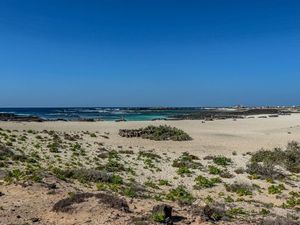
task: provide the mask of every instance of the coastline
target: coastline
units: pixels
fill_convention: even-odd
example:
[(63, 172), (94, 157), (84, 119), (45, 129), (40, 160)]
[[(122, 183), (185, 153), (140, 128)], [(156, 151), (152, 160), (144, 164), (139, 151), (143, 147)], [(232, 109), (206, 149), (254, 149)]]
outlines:
[(243, 119), (258, 115), (263, 116), (276, 117), (296, 113), (300, 113), (299, 107), (265, 107), (243, 108), (230, 107), (226, 108), (187, 108), (184, 107), (180, 108), (58, 108), (6, 108), (2, 108), (0, 114), (0, 121), (25, 121), (29, 122), (34, 121), (34, 122), (53, 121), (81, 121), (85, 122), (106, 121), (124, 122), (125, 121), (153, 121), (160, 120), (164, 121), (171, 120), (203, 120), (210, 121), (214, 120), (237, 119)]
[[(256, 178), (245, 170), (253, 154), (262, 148), (271, 150), (275, 147), (285, 148), (290, 141), (300, 141), (300, 114), (292, 114), (288, 116), (268, 117), (262, 115), (247, 119), (232, 119), (208, 121), (198, 120), (150, 121), (131, 121), (123, 122), (103, 121), (99, 122), (59, 121), (30, 122), (0, 121), (0, 152), (6, 152), (8, 158), (2, 162), (6, 166), (0, 169), (0, 192), (4, 210), (0, 210), (1, 224), (19, 224), (20, 219), (25, 222), (39, 220), (42, 225), (60, 225), (83, 224), (109, 224), (113, 225), (134, 224), (132, 219), (151, 215), (152, 209), (159, 204), (167, 204), (174, 209), (174, 214), (186, 218), (177, 224), (203, 225), (210, 224), (207, 215), (194, 214), (191, 207), (202, 212), (205, 207), (209, 207), (208, 200), (225, 207), (227, 213), (236, 212), (237, 207), (241, 213), (236, 215), (230, 224), (254, 224), (265, 219), (260, 213), (269, 205), (270, 215), (285, 217), (288, 211), (294, 213), (297, 209), (287, 209), (280, 207), (289, 200), (289, 194), (299, 189), (299, 174), (284, 170), (285, 180), (275, 181), (271, 184), (268, 180)], [(119, 135), (119, 129), (138, 129), (149, 125), (167, 125), (181, 129), (191, 136), (192, 140), (186, 141), (157, 141), (140, 138), (126, 138)], [(78, 202), (71, 207), (72, 213), (66, 212), (62, 206), (62, 211), (54, 211), (54, 206), (61, 202), (72, 200), (77, 195), (110, 197), (112, 206), (121, 199), (128, 204), (132, 214), (114, 208), (108, 204), (102, 204), (92, 197)], [(175, 199), (170, 199), (176, 190), (184, 191), (188, 196), (189, 205), (184, 207)], [(241, 196), (227, 187), (235, 187), (236, 183), (250, 189), (248, 194)], [(270, 194), (269, 187), (276, 186), (285, 181), (282, 195)], [(117, 176), (117, 184), (103, 183), (102, 176)], [(65, 177), (70, 169), (79, 172), (79, 178), (88, 180), (78, 180), (71, 177)], [(231, 161), (228, 165), (216, 164), (215, 157)], [(189, 167), (175, 166), (183, 158), (187, 160)], [(17, 198), (23, 202), (18, 208), (14, 207)], [(9, 158), (14, 152), (22, 155)], [(198, 184), (207, 186), (197, 188)], [(112, 222), (110, 215), (115, 215)], [(246, 220), (244, 215), (251, 215)], [(142, 197), (145, 193), (149, 198)], [(11, 180), (7, 180), (7, 174)]]
[[(268, 148), (281, 147), (285, 146), (291, 140), (300, 141), (300, 114), (295, 113), (288, 116), (270, 117), (267, 115), (258, 115), (253, 118), (239, 119), (232, 119), (208, 121), (200, 120), (186, 120), (128, 121), (124, 122), (104, 121), (89, 122), (79, 121), (53, 121), (33, 122), (11, 121), (0, 121), (0, 127), (4, 129), (29, 130), (29, 129), (41, 131), (45, 129), (63, 132), (73, 132), (86, 131), (104, 133), (110, 133), (110, 139), (105, 141), (115, 147), (119, 145), (129, 146), (133, 144), (140, 146), (158, 148), (164, 151), (184, 151), (204, 153), (220, 151), (220, 153), (229, 154), (234, 150), (243, 152), (252, 151), (256, 151), (262, 148)], [(136, 129), (148, 126), (149, 125), (167, 125), (179, 128), (190, 134), (193, 140), (189, 142), (174, 143), (169, 141), (165, 142), (155, 142), (139, 138), (130, 139), (122, 138), (118, 136), (119, 129)]]

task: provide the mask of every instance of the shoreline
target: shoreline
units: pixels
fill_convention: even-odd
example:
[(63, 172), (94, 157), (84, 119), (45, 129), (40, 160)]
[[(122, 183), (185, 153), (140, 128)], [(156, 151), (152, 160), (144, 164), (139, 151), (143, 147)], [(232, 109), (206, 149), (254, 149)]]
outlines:
[(55, 108), (51, 109), (46, 112), (41, 109), (37, 109), (37, 111), (32, 111), (0, 112), (0, 121), (32, 121), (36, 122), (53, 121), (81, 121), (85, 122), (106, 121), (124, 122), (125, 121), (163, 121), (186, 120), (203, 120), (210, 121), (214, 120), (237, 119), (244, 119), (250, 116), (262, 116), (266, 115), (270, 117), (276, 117), (284, 115), (288, 115), (296, 113), (300, 113), (300, 109), (297, 107), (287, 107), (277, 108), (266, 107), (262, 108), (214, 108), (208, 109), (192, 108), (174, 108), (173, 111), (169, 108), (163, 109), (150, 109), (146, 110), (133, 108), (129, 110), (124, 108), (125, 111), (116, 111), (92, 109), (82, 109), (77, 111), (67, 108), (63, 110), (63, 116), (52, 117), (48, 115), (61, 114), (62, 112), (56, 113)]
[[(19, 130), (36, 130), (40, 131), (47, 130), (53, 130), (61, 132), (75, 132), (86, 131), (104, 133), (110, 133), (110, 139), (105, 141), (116, 148), (119, 145), (124, 145), (128, 147), (132, 145), (148, 148), (157, 148), (168, 151), (185, 151), (205, 153), (220, 151), (225, 154), (231, 154), (232, 151), (239, 151), (243, 152), (256, 151), (262, 148), (284, 147), (290, 141), (300, 141), (300, 114), (292, 114), (288, 116), (260, 118), (256, 115), (255, 118), (243, 119), (232, 119), (208, 121), (198, 120), (181, 120), (159, 121), (129, 121), (125, 122), (103, 121), (91, 122), (67, 121), (57, 121), (31, 122), (7, 121), (0, 121), (0, 127), (4, 129)], [(181, 129), (189, 134), (193, 139), (193, 141), (176, 143), (169, 141), (163, 142), (146, 140), (139, 138), (135, 138), (129, 139), (120, 137), (118, 134), (120, 129), (136, 129), (148, 126), (149, 125), (168, 125)]]

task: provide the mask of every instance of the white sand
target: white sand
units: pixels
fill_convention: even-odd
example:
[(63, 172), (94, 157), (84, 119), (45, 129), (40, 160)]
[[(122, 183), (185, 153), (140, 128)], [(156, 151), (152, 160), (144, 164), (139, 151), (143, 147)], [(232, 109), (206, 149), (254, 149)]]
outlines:
[[(113, 147), (121, 146), (128, 147), (143, 147), (146, 149), (155, 149), (163, 152), (168, 151), (176, 152), (181, 151), (187, 151), (197, 153), (198, 155), (217, 154), (230, 154), (234, 151), (242, 153), (249, 151), (256, 151), (262, 148), (284, 147), (291, 140), (300, 141), (300, 114), (293, 114), (289, 116), (281, 116), (277, 118), (264, 118), (240, 119), (236, 121), (231, 120), (220, 120), (202, 123), (202, 121), (198, 120), (168, 121), (154, 121), (132, 122), (73, 122), (44, 122), (40, 123), (32, 122), (0, 122), (0, 127), (6, 129), (29, 130), (27, 129), (39, 130), (74, 131), (83, 131), (98, 132), (102, 134), (109, 132), (109, 139), (101, 139), (104, 143)], [(152, 141), (139, 138), (131, 138), (131, 139), (120, 137), (118, 134), (119, 129), (128, 128), (137, 128), (144, 127), (151, 124), (153, 125), (166, 124), (180, 128), (187, 132), (193, 139), (192, 141), (184, 142), (165, 141), (161, 142), (157, 141)]]
[[(120, 162), (135, 171), (135, 175), (131, 175), (126, 172), (120, 173), (124, 179), (132, 178), (142, 185), (149, 180), (157, 183), (159, 179), (168, 180), (172, 186), (167, 186), (156, 189), (149, 189), (157, 193), (167, 193), (169, 189), (182, 185), (196, 198), (194, 204), (202, 206), (208, 196), (221, 202), (223, 198), (218, 194), (223, 193), (236, 199), (240, 197), (226, 191), (224, 184), (219, 184), (211, 188), (195, 189), (195, 178), (200, 175), (210, 178), (217, 176), (208, 173), (207, 166), (212, 164), (212, 160), (202, 160), (205, 155), (228, 155), (234, 163), (227, 168), (234, 178), (222, 178), (222, 182), (227, 183), (240, 182), (261, 187), (260, 191), (253, 191), (253, 196), (243, 196), (247, 200), (256, 201), (257, 204), (234, 200), (235, 207), (241, 207), (250, 212), (254, 211), (258, 213), (261, 209), (257, 203), (273, 203), (272, 213), (284, 216), (287, 214), (287, 210), (280, 207), (286, 200), (288, 193), (299, 189), (299, 178), (293, 180), (292, 184), (284, 183), (286, 189), (279, 197), (268, 193), (269, 183), (261, 179), (250, 180), (247, 173), (238, 174), (234, 172), (236, 168), (245, 168), (251, 156), (247, 154), (240, 154), (250, 151), (256, 151), (262, 148), (284, 147), (289, 141), (294, 140), (300, 142), (300, 114), (294, 114), (290, 116), (281, 116), (277, 118), (261, 118), (233, 120), (221, 120), (202, 123), (202, 121), (164, 121), (130, 122), (47, 122), (40, 123), (32, 122), (0, 122), (0, 128), (12, 130), (55, 130), (58, 134), (63, 136), (62, 132), (73, 134), (77, 133), (82, 138), (78, 140), (87, 152), (86, 156), (79, 155), (77, 159), (73, 158), (69, 147), (57, 154), (49, 151), (46, 140), (51, 140), (51, 136), (41, 133), (47, 138), (42, 141), (36, 138), (36, 133), (26, 132), (27, 142), (15, 142), (13, 143), (27, 154), (37, 150), (42, 157), (41, 165), (52, 166), (66, 165), (79, 160), (83, 167), (95, 166), (93, 159), (99, 152), (99, 143), (102, 142), (105, 149), (120, 149), (127, 150), (132, 145), (131, 151), (149, 150), (153, 149), (162, 159), (154, 164), (158, 169), (146, 167), (144, 160), (137, 160), (137, 153), (129, 156), (119, 154)], [(75, 210), (73, 214), (63, 213), (56, 213), (50, 210), (55, 202), (68, 196), (68, 193), (80, 190), (87, 192), (95, 192), (95, 186), (83, 186), (75, 182), (65, 182), (54, 177), (48, 177), (47, 183), (56, 183), (59, 188), (56, 194), (50, 195), (47, 187), (39, 184), (33, 186), (9, 185), (0, 185), (0, 191), (6, 194), (1, 197), (4, 210), (0, 210), (0, 224), (18, 224), (22, 221), (30, 221), (30, 218), (42, 218), (39, 224), (46, 225), (93, 224), (122, 225), (129, 221), (132, 215), (139, 216), (150, 212), (152, 207), (159, 203), (151, 199), (127, 199), (134, 214), (127, 214), (109, 208), (100, 204), (94, 199), (75, 205)], [(194, 139), (190, 141), (179, 142), (173, 141), (154, 141), (137, 138), (123, 138), (118, 135), (119, 129), (128, 128), (140, 128), (151, 124), (154, 125), (165, 124), (180, 128), (187, 132)], [(177, 168), (172, 166), (173, 160), (178, 158), (184, 150), (199, 157), (204, 168), (195, 170), (188, 176), (178, 176)], [(201, 217), (190, 214), (191, 209), (177, 206), (174, 202), (167, 204), (172, 204), (177, 214), (188, 218), (192, 225), (204, 224)], [(24, 132), (12, 132), (10, 134), (20, 137)], [(89, 133), (98, 132), (96, 137), (91, 137)], [(42, 148), (33, 147), (35, 143), (41, 144)], [(238, 221), (230, 224), (249, 224)], [(108, 136), (109, 139), (103, 138), (100, 134)], [(59, 162), (55, 155), (59, 155)], [(81, 131), (90, 131), (88, 134)], [(232, 156), (233, 151), (238, 153)], [(101, 159), (101, 163), (107, 162)], [(187, 223), (183, 222), (178, 225)]]

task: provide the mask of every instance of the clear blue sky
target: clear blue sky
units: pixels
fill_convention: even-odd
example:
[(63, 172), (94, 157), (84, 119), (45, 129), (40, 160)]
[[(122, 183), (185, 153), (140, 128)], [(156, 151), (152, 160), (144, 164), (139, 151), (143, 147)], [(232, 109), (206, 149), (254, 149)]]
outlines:
[(118, 0), (68, 0), (0, 0), (0, 107), (23, 106), (208, 106), (241, 104), (250, 105), (300, 105), (300, 0), (200, 0), (196, 1), (181, 0)]

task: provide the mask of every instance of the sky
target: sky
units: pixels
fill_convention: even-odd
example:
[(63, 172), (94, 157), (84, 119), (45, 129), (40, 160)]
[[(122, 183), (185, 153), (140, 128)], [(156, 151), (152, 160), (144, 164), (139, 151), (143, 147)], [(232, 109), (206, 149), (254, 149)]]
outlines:
[(295, 0), (174, 0), (47, 0), (0, 0), (0, 107), (55, 107), (78, 106), (198, 106), (262, 105), (300, 105), (300, 1)]

